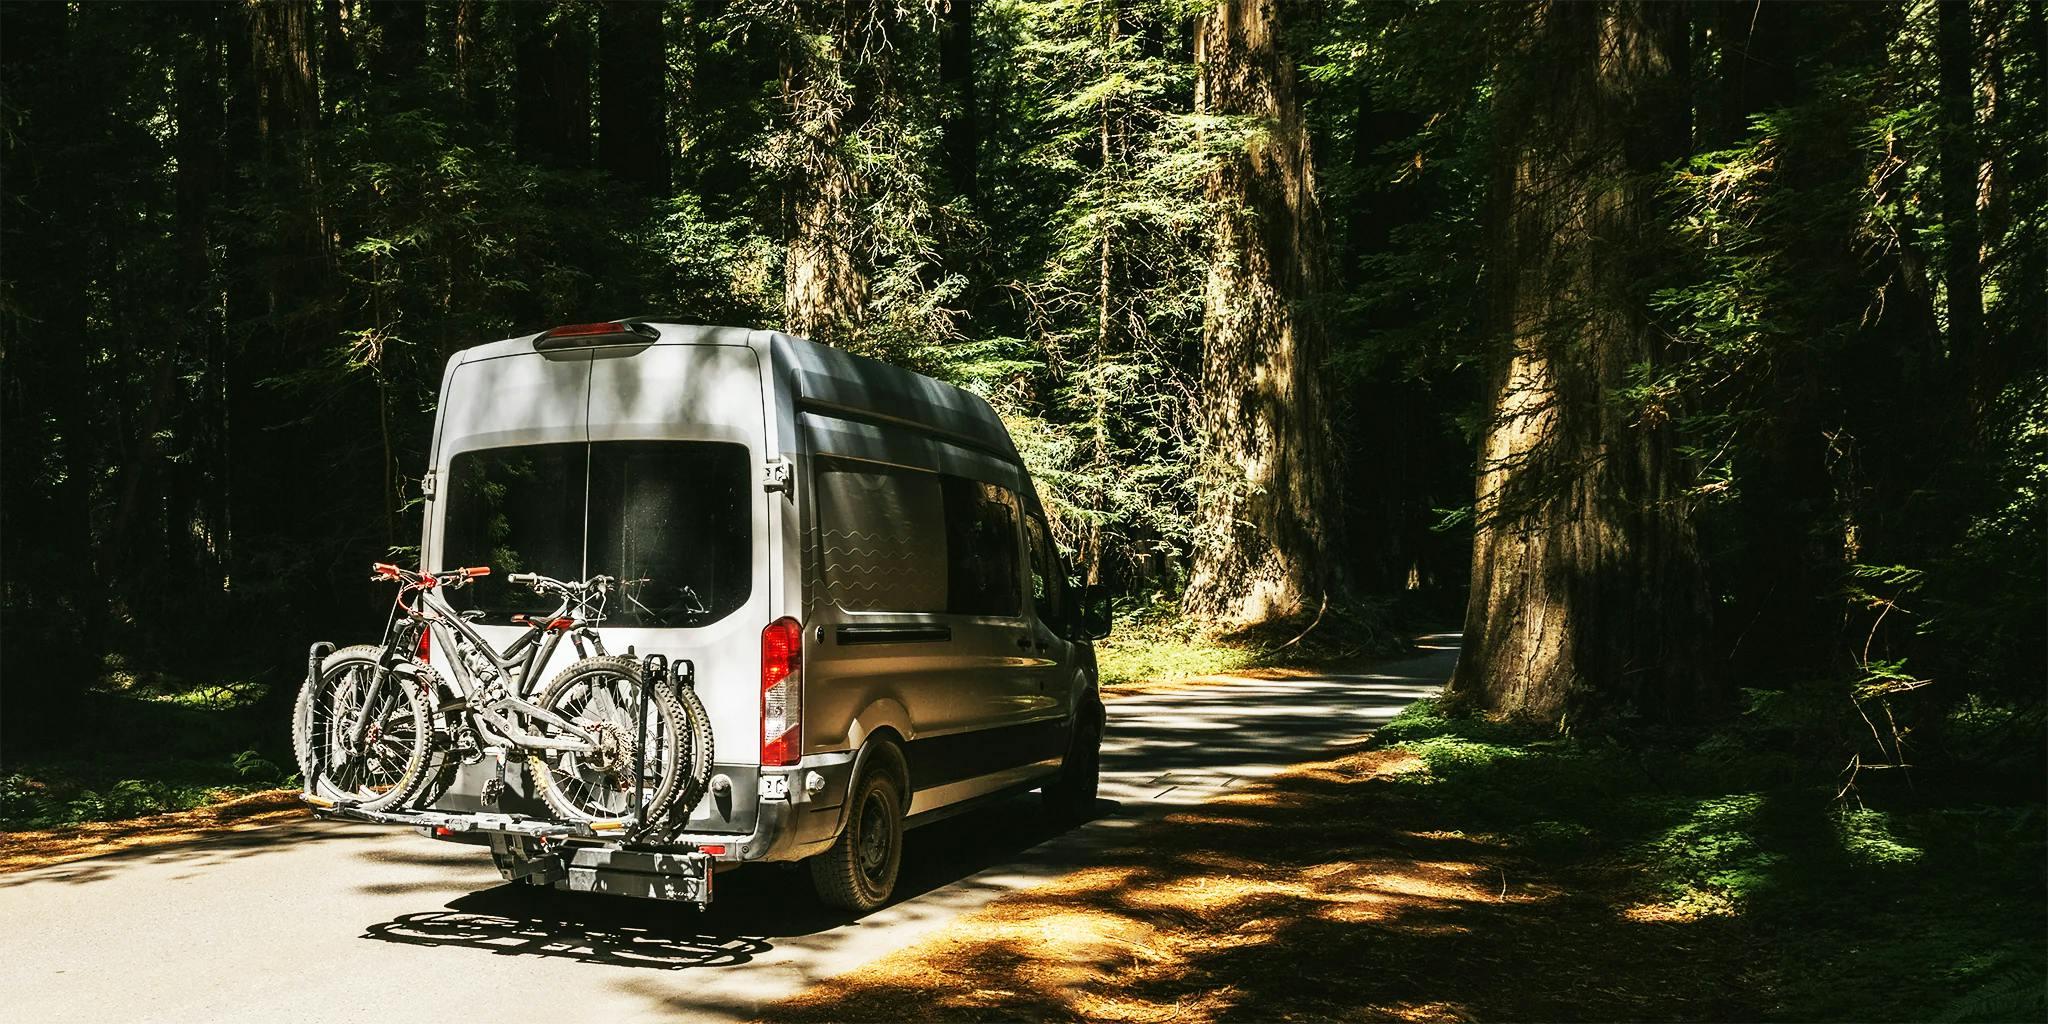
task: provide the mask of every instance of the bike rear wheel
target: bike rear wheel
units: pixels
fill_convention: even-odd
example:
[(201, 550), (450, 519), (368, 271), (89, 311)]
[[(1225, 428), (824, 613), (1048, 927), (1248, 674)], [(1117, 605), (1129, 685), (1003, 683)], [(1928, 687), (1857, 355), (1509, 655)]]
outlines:
[[(547, 805), (566, 820), (580, 822), (620, 819), (634, 812), (633, 798), (636, 787), (641, 797), (640, 823), (659, 822), (682, 797), (689, 796), (691, 806), (702, 794), (710, 762), (710, 733), (700, 705), (685, 706), (671, 687), (657, 685), (650, 694), (642, 667), (632, 658), (599, 656), (583, 659), (567, 667), (550, 683), (539, 705), (599, 737), (598, 751), (540, 751), (530, 754), (530, 764)], [(647, 715), (643, 734), (641, 717), (644, 693)]]
[(294, 751), (308, 791), (367, 811), (386, 810), (406, 804), (428, 775), (430, 728), (425, 701), (411, 676), (380, 669), (381, 648), (361, 644), (332, 653), (322, 661), (318, 675), (302, 688), (295, 706)]

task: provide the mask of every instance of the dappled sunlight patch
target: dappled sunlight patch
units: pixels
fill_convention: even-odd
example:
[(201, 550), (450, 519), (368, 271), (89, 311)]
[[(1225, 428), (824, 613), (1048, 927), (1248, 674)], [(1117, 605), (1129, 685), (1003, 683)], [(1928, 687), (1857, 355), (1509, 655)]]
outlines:
[(1230, 876), (1205, 875), (1187, 879), (1181, 879), (1126, 893), (1123, 901), (1130, 906), (1155, 910), (1212, 913), (1263, 898), (1306, 899), (1314, 893), (1314, 886), (1238, 875)]
[(1699, 905), (1669, 901), (1665, 902), (1645, 902), (1624, 907), (1620, 912), (1622, 919), (1641, 924), (1685, 924), (1716, 916), (1733, 916), (1732, 907), (1724, 902), (1713, 912), (1704, 912)]
[(1461, 1005), (1447, 1002), (1402, 1002), (1386, 1007), (1389, 1017), (1400, 1021), (1423, 1022), (1463, 1021), (1474, 1019), (1473, 1015)]

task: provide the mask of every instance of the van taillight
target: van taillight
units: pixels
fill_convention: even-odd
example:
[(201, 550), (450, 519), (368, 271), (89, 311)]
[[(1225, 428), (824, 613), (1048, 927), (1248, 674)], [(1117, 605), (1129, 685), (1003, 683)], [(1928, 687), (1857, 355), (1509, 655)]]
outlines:
[(430, 663), (430, 648), (431, 630), (423, 627), (420, 633), (416, 656), (421, 663)]
[(802, 734), (802, 676), (801, 625), (795, 618), (785, 617), (768, 624), (761, 634), (761, 765), (766, 766), (788, 766), (797, 764), (801, 756)]

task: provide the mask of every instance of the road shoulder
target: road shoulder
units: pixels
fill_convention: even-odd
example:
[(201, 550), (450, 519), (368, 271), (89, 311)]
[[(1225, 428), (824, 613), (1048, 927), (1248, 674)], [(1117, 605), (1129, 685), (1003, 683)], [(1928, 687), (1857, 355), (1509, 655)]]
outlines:
[(59, 828), (16, 831), (0, 834), (0, 875), (113, 854), (139, 848), (183, 844), (222, 835), (311, 820), (310, 812), (299, 800), (296, 788), (264, 791), (191, 810), (108, 822), (96, 822)]

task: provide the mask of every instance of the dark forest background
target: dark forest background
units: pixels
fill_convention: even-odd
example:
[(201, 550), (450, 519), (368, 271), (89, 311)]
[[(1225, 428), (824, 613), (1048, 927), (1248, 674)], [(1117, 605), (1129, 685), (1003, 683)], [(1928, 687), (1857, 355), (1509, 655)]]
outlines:
[(1007, 419), (1078, 572), (1119, 592), (1123, 618), (1103, 650), (1105, 682), (1287, 658), (1325, 667), (1464, 620), (1457, 678), (1380, 732), (1427, 764), (1395, 789), (1417, 822), (1643, 907), (1741, 965), (1712, 986), (1735, 1002), (1664, 1006), (1680, 1017), (2041, 1019), (2048, 769), (2048, 1), (1487, 3), (1228, 0), (738, 0), (727, 2), (228, 0), (209, 3), (0, 3), (0, 827), (36, 827), (186, 806), (290, 781), (284, 715), (310, 641), (374, 638), (392, 597), (366, 578), (371, 560), (416, 558), (419, 483), (442, 365), (465, 345), (637, 313), (786, 330), (914, 368), (983, 394)]
[(418, 542), (417, 489), (441, 365), (459, 347), (566, 323), (650, 313), (789, 330), (918, 369), (982, 393), (1007, 417), (1080, 572), (1117, 584), (1137, 618), (1229, 632), (1466, 621), (1466, 653), (1450, 702), (1587, 735), (1639, 736), (1761, 719), (1779, 743), (1843, 771), (1845, 794), (1908, 762), (2038, 794), (2048, 591), (2044, 562), (2048, 30), (2042, 0), (1886, 3), (1502, 4), (1010, 0), (478, 3), (267, 0), (185, 4), (11, 3), (0, 8), (0, 393), (4, 726), (10, 758), (67, 740), (90, 694), (286, 690), (311, 639), (371, 636), (389, 605), (363, 569)]

